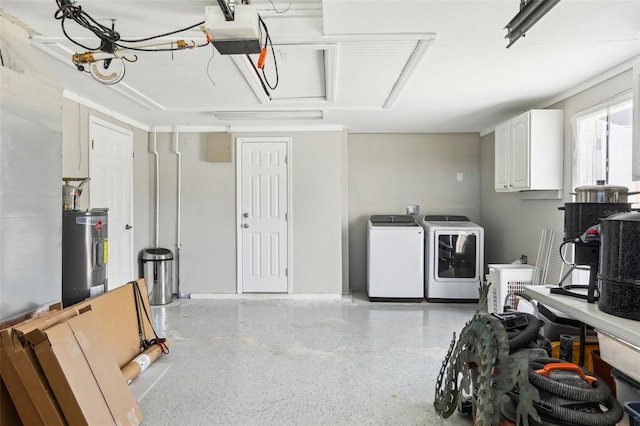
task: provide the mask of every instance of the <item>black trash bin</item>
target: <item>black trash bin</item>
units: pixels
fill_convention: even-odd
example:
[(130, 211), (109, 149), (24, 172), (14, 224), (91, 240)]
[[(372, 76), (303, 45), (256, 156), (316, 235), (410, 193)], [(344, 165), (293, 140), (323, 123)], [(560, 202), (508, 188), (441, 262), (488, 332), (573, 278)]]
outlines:
[(144, 250), (141, 257), (143, 267), (145, 283), (147, 287), (150, 305), (162, 305), (171, 303), (173, 294), (172, 277), (172, 268), (173, 254), (169, 249), (163, 248), (150, 248)]

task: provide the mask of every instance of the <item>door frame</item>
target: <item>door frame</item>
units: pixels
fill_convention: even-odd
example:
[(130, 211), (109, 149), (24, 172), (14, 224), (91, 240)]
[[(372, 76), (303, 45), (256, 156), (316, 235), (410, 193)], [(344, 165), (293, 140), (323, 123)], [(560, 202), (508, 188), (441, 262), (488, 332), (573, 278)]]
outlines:
[[(129, 223), (132, 227), (132, 232), (128, 232), (129, 236), (128, 241), (131, 255), (129, 260), (128, 271), (131, 277), (135, 277), (135, 269), (134, 260), (135, 256), (134, 237), (135, 228), (134, 217), (134, 198), (133, 193), (134, 189), (133, 174), (133, 150), (134, 148), (133, 131), (120, 126), (108, 121), (99, 118), (93, 115), (89, 115), (88, 132), (88, 175), (91, 177), (92, 162), (96, 160), (91, 157), (92, 124), (99, 125), (128, 136), (130, 140), (131, 153), (132, 155), (128, 172), (128, 176), (130, 185), (129, 192)], [(91, 206), (91, 189), (89, 192), (89, 206)]]
[(292, 158), (291, 153), (292, 137), (235, 137), (236, 187), (236, 245), (237, 251), (236, 258), (237, 280), (236, 287), (238, 295), (243, 293), (243, 253), (241, 219), (242, 205), (242, 143), (285, 143), (287, 160), (286, 162), (287, 182), (287, 271), (287, 294), (292, 294), (293, 290), (292, 281), (293, 272), (292, 263), (292, 231), (293, 225), (292, 202)]

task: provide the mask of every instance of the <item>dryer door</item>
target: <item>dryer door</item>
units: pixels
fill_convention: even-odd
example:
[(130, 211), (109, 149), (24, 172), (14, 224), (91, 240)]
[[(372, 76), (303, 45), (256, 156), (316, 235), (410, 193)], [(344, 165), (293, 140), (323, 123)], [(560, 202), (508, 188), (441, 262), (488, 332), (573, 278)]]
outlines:
[(479, 246), (480, 238), (479, 233), (475, 231), (453, 230), (446, 231), (442, 230), (436, 230), (435, 235), (434, 265), (434, 277), (436, 281), (443, 282), (477, 282), (480, 278), (479, 273), (480, 253)]

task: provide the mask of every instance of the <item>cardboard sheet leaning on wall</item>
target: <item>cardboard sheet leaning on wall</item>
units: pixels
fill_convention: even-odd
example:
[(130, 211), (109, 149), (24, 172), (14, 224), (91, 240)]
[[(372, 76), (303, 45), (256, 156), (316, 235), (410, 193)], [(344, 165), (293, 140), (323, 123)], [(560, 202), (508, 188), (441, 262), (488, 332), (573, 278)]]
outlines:
[(88, 306), (79, 315), (57, 324), (43, 331), (37, 328), (25, 336), (31, 344), (65, 418), (68, 424), (81, 424), (96, 425), (100, 424), (137, 425), (142, 421), (143, 416), (109, 349), (104, 346), (103, 327)]
[[(23, 423), (33, 425), (65, 424), (69, 422), (56, 397), (54, 385), (46, 374), (34, 348), (38, 344), (33, 340), (38, 333), (45, 333), (54, 326), (69, 327), (71, 325), (59, 326), (72, 320), (76, 322), (90, 310), (91, 323), (99, 324), (101, 354), (112, 360), (121, 370), (144, 351), (143, 341), (149, 342), (156, 338), (152, 325), (144, 312), (151, 314), (144, 280), (141, 279), (91, 299), (63, 309), (54, 308), (45, 314), (0, 331), (0, 375)], [(1, 396), (5, 405), (6, 391)], [(126, 385), (127, 381), (121, 373), (122, 381)], [(4, 424), (4, 412), (0, 418)]]

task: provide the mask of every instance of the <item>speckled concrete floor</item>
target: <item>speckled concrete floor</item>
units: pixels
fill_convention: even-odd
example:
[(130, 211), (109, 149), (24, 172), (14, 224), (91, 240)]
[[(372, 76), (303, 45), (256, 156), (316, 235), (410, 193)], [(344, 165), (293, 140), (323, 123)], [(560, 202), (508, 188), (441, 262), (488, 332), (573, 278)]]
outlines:
[(171, 351), (167, 358), (173, 365), (140, 402), (145, 419), (144, 424), (154, 425), (471, 425), (470, 418), (456, 413), (448, 419), (441, 419), (433, 409), (434, 384), (453, 332), (458, 332), (475, 311), (475, 304), (429, 304), (371, 303), (358, 295), (337, 301), (265, 300), (176, 300), (168, 306), (152, 308), (159, 335), (167, 337), (171, 343)]

